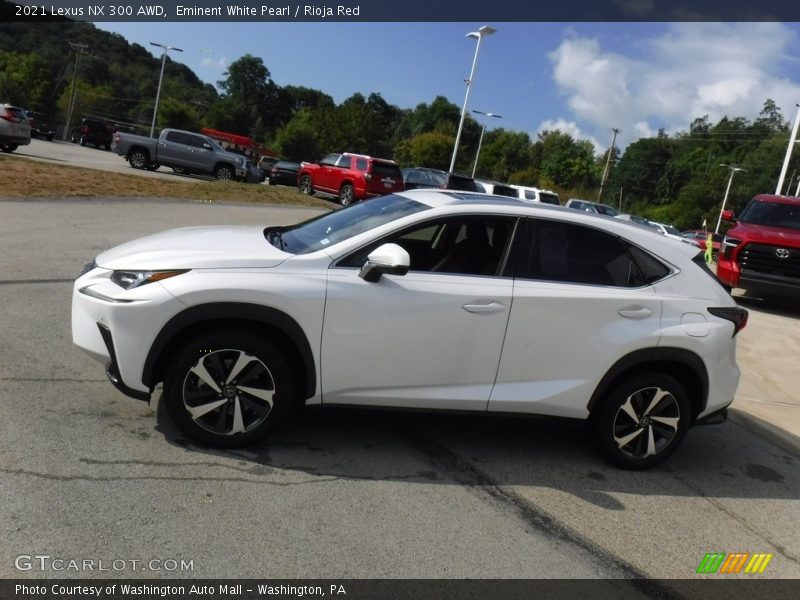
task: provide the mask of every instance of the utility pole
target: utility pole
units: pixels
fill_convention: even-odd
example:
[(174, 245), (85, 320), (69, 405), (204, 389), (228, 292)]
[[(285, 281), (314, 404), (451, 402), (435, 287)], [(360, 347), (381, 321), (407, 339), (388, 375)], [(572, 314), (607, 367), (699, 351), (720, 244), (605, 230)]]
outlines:
[(800, 124), (800, 103), (796, 104), (798, 108), (791, 133), (785, 157), (775, 193), (777, 195), (781, 194), (792, 151), (798, 132), (798, 127)]
[(613, 135), (612, 139), (612, 143), (608, 153), (607, 159), (602, 178), (599, 192), (598, 197), (598, 202), (602, 202), (602, 198), (605, 185), (607, 180), (610, 164), (611, 157), (614, 152), (615, 148), (615, 143), (617, 135), (622, 131), (616, 128), (612, 128)]
[(65, 127), (63, 134), (62, 139), (66, 140), (70, 130), (70, 126), (76, 98), (76, 80), (79, 67), (79, 60), (81, 55), (84, 50), (88, 49), (88, 45), (74, 42), (68, 42), (70, 46), (76, 53), (76, 59), (71, 88), (71, 97)]

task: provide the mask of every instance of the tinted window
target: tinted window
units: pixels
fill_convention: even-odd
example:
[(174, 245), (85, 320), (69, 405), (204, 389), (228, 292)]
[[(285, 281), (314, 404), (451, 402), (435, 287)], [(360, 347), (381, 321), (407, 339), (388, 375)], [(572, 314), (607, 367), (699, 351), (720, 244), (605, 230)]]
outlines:
[(616, 210), (609, 206), (602, 204), (594, 204), (593, 206), (595, 210), (599, 213), (603, 215), (610, 216), (615, 216), (619, 214)]
[(494, 184), (493, 195), (498, 195), (516, 198), (518, 198), (518, 193), (515, 189), (508, 186), (503, 185), (499, 184)]
[(166, 140), (170, 142), (181, 144), (187, 144), (187, 135), (183, 133), (175, 131), (172, 131), (167, 134)]
[(540, 200), (543, 204), (544, 203), (555, 205), (560, 205), (559, 197), (555, 194), (546, 192), (539, 192)]
[(363, 158), (358, 158), (356, 161), (356, 169), (360, 171), (366, 171), (368, 166), (368, 162), (367, 159)]
[(372, 166), (372, 174), (379, 177), (390, 177), (397, 180), (402, 180), (402, 174), (396, 164), (377, 161), (373, 161)]
[[(626, 287), (638, 287), (665, 276), (669, 271), (666, 267), (649, 255), (612, 235), (590, 227), (555, 221), (528, 219), (515, 241), (509, 260), (509, 274), (523, 278), (591, 285)], [(637, 261), (641, 261), (646, 274), (642, 273)]]
[(339, 155), (337, 154), (329, 154), (323, 158), (320, 162), (321, 165), (332, 166), (336, 165), (337, 159), (338, 161)]
[(209, 142), (205, 138), (198, 136), (191, 135), (187, 135), (187, 141), (188, 145), (195, 147), (202, 148), (206, 145), (210, 146)]
[(468, 177), (456, 175), (450, 175), (448, 188), (453, 190), (462, 191), (467, 191), (476, 192), (480, 191), (474, 180)]
[(350, 168), (351, 166), (352, 161), (352, 157), (348, 156), (341, 156), (338, 161), (336, 165), (337, 166), (341, 168)]

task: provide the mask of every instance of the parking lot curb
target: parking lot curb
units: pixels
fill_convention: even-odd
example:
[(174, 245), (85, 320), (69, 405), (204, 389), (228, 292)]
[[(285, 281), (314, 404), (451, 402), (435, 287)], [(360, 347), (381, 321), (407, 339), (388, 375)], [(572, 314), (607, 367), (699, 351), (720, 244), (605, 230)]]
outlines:
[(763, 438), (786, 451), (796, 456), (800, 456), (800, 437), (797, 436), (773, 424), (742, 410), (731, 408), (728, 413), (731, 421), (741, 426), (751, 432)]

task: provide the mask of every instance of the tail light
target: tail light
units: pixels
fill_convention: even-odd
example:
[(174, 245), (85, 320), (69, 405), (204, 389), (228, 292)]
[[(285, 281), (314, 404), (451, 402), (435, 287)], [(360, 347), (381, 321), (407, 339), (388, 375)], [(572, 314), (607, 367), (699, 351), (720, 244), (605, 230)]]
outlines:
[(11, 111), (4, 107), (0, 107), (1, 112), (0, 113), (0, 117), (4, 120), (12, 122), (16, 122), (17, 120)]
[(733, 337), (746, 326), (748, 319), (748, 311), (740, 307), (710, 307), (707, 309), (710, 314), (729, 321), (734, 325)]

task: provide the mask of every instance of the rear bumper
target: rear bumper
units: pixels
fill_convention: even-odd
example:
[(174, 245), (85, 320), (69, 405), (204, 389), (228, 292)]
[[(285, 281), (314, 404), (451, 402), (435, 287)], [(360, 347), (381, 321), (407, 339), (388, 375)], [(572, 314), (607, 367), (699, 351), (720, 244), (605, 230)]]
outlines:
[(30, 136), (1, 135), (0, 136), (0, 144), (6, 145), (11, 144), (22, 145), (26, 145), (30, 144)]

